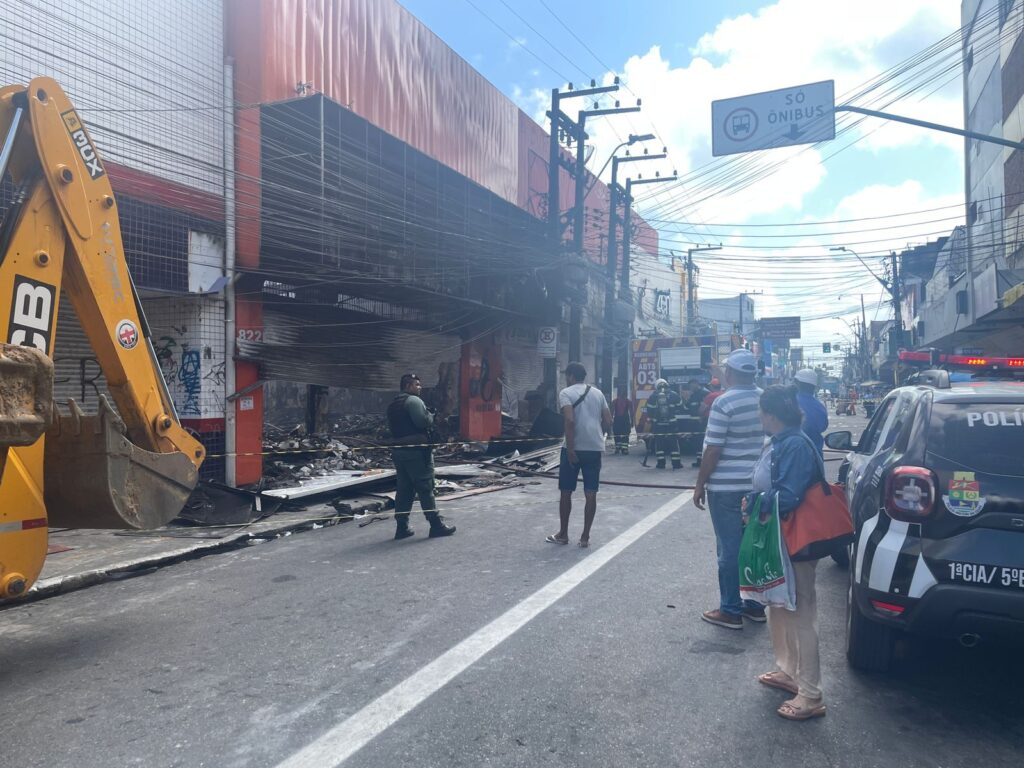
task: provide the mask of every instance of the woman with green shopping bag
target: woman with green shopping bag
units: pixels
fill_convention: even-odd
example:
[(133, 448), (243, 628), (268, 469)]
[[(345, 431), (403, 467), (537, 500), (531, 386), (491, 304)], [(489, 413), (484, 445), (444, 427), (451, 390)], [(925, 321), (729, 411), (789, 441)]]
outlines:
[[(817, 561), (792, 562), (796, 591), (796, 611), (774, 606), (768, 609), (768, 621), (778, 670), (761, 675), (758, 679), (763, 685), (787, 691), (795, 696), (778, 707), (778, 714), (786, 719), (803, 720), (824, 716), (826, 711), (820, 687), (820, 669), (816, 614), (815, 573)], [(775, 509), (783, 521), (799, 507), (808, 488), (821, 478), (822, 464), (814, 446), (801, 431), (802, 414), (793, 388), (773, 386), (766, 389), (760, 399), (760, 415), (765, 432), (772, 437), (766, 453), (755, 468), (751, 501), (759, 497), (761, 510)]]

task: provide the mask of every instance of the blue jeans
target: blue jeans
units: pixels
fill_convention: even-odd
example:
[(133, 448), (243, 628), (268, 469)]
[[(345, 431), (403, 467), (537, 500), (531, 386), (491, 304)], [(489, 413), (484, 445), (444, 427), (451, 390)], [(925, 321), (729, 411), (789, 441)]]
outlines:
[(735, 615), (741, 614), (745, 606), (753, 607), (759, 605), (753, 601), (744, 601), (740, 598), (739, 583), (738, 555), (743, 532), (741, 506), (742, 499), (746, 494), (742, 491), (709, 491), (707, 493), (708, 506), (716, 537), (720, 594), (720, 610), (724, 613)]

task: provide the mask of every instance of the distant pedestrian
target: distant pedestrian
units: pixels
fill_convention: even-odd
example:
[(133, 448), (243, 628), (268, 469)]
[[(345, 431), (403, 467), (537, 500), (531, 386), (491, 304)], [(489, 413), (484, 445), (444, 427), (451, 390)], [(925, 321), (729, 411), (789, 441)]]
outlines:
[(766, 621), (763, 606), (751, 601), (742, 601), (739, 591), (738, 555), (743, 531), (741, 506), (744, 496), (751, 491), (753, 469), (762, 451), (764, 435), (758, 412), (761, 390), (753, 384), (757, 369), (755, 356), (749, 350), (737, 349), (729, 354), (724, 367), (726, 391), (713, 402), (704, 441), (701, 464), (693, 495), (694, 504), (699, 509), (704, 510), (706, 498), (717, 541), (720, 604), (718, 608), (702, 613), (702, 620), (729, 629), (743, 629), (743, 617), (756, 622)]
[(824, 434), (828, 427), (829, 422), (827, 410), (823, 403), (816, 397), (818, 378), (817, 372), (811, 369), (802, 369), (794, 376), (797, 392), (796, 398), (803, 415), (802, 429), (812, 441), (820, 454), (823, 454), (824, 440)]
[[(805, 720), (826, 715), (826, 710), (820, 685), (819, 641), (817, 632), (815, 574), (817, 560), (792, 562), (796, 589), (796, 611), (773, 607), (768, 608), (769, 628), (778, 670), (758, 676), (759, 683), (783, 690), (795, 695), (777, 709), (779, 715), (790, 720)], [(770, 508), (777, 502), (780, 517), (785, 520), (799, 507), (808, 488), (824, 474), (824, 465), (815, 448), (800, 428), (803, 416), (793, 387), (772, 386), (760, 397), (760, 416), (765, 432), (771, 435), (770, 476), (766, 478), (760, 470), (755, 476), (754, 491), (762, 495), (761, 509)]]
[(392, 401), (387, 410), (387, 418), (392, 437), (392, 456), (397, 482), (395, 505), (396, 530), (394, 538), (398, 540), (414, 535), (409, 526), (409, 516), (414, 498), (419, 498), (421, 508), (430, 525), (429, 538), (450, 536), (456, 532), (455, 526), (447, 526), (437, 510), (434, 489), (435, 482), (431, 434), (433, 427), (433, 415), (420, 397), (422, 385), (418, 375), (410, 373), (402, 376), (400, 382), (401, 393)]
[(612, 403), (611, 409), (613, 417), (613, 430), (615, 441), (615, 454), (629, 455), (629, 442), (630, 432), (633, 426), (634, 415), (632, 402), (627, 395), (627, 390), (626, 386), (619, 386), (618, 395)]
[(579, 547), (589, 547), (591, 527), (595, 517), (602, 459), (605, 448), (605, 436), (612, 426), (612, 416), (604, 395), (600, 390), (585, 383), (587, 372), (580, 362), (570, 362), (564, 372), (567, 385), (558, 395), (558, 404), (563, 417), (565, 440), (560, 456), (559, 481), (560, 501), (559, 505), (560, 523), (559, 531), (546, 537), (547, 542), (564, 545), (568, 543), (568, 528), (572, 505), (572, 495), (577, 487), (579, 476), (582, 470), (585, 500), (583, 529), (579, 541)]

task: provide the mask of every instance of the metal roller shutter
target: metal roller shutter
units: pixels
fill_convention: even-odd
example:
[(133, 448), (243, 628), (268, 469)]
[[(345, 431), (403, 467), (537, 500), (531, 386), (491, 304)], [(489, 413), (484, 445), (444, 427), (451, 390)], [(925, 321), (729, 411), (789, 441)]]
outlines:
[(502, 345), (502, 410), (514, 418), (518, 418), (519, 402), (525, 399), (526, 392), (539, 388), (543, 379), (543, 358), (538, 354), (536, 344), (524, 345), (507, 342)]
[(70, 302), (62, 291), (59, 307), (54, 348), (54, 400), (62, 405), (69, 399), (74, 399), (88, 415), (97, 413), (100, 394), (105, 395), (114, 406), (106, 381), (95, 355)]
[[(417, 373), (427, 388), (437, 384), (440, 365), (460, 360), (462, 342), (460, 336), (384, 324), (323, 324), (320, 329), (307, 318), (267, 307), (264, 312), (263, 341), (238, 341), (238, 357), (260, 363), (262, 378), (355, 389), (394, 390), (401, 375), (407, 372)], [(360, 327), (375, 329), (360, 331)]]

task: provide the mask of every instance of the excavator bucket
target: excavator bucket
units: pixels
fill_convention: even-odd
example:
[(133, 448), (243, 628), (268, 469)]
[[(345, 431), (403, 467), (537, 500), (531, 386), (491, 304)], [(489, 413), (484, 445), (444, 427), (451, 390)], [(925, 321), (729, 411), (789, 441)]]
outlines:
[(98, 415), (85, 415), (73, 400), (67, 402), (71, 415), (56, 414), (46, 437), (45, 454), (45, 498), (50, 525), (83, 528), (120, 528), (151, 529), (164, 525), (178, 515), (198, 481), (197, 467), (182, 453), (155, 453), (140, 448), (128, 440), (125, 425), (105, 397), (101, 397)]
[(0, 344), (0, 447), (25, 446), (35, 443), (49, 427), (52, 413), (52, 394), (53, 366), (49, 358), (34, 348), (5, 344)]

